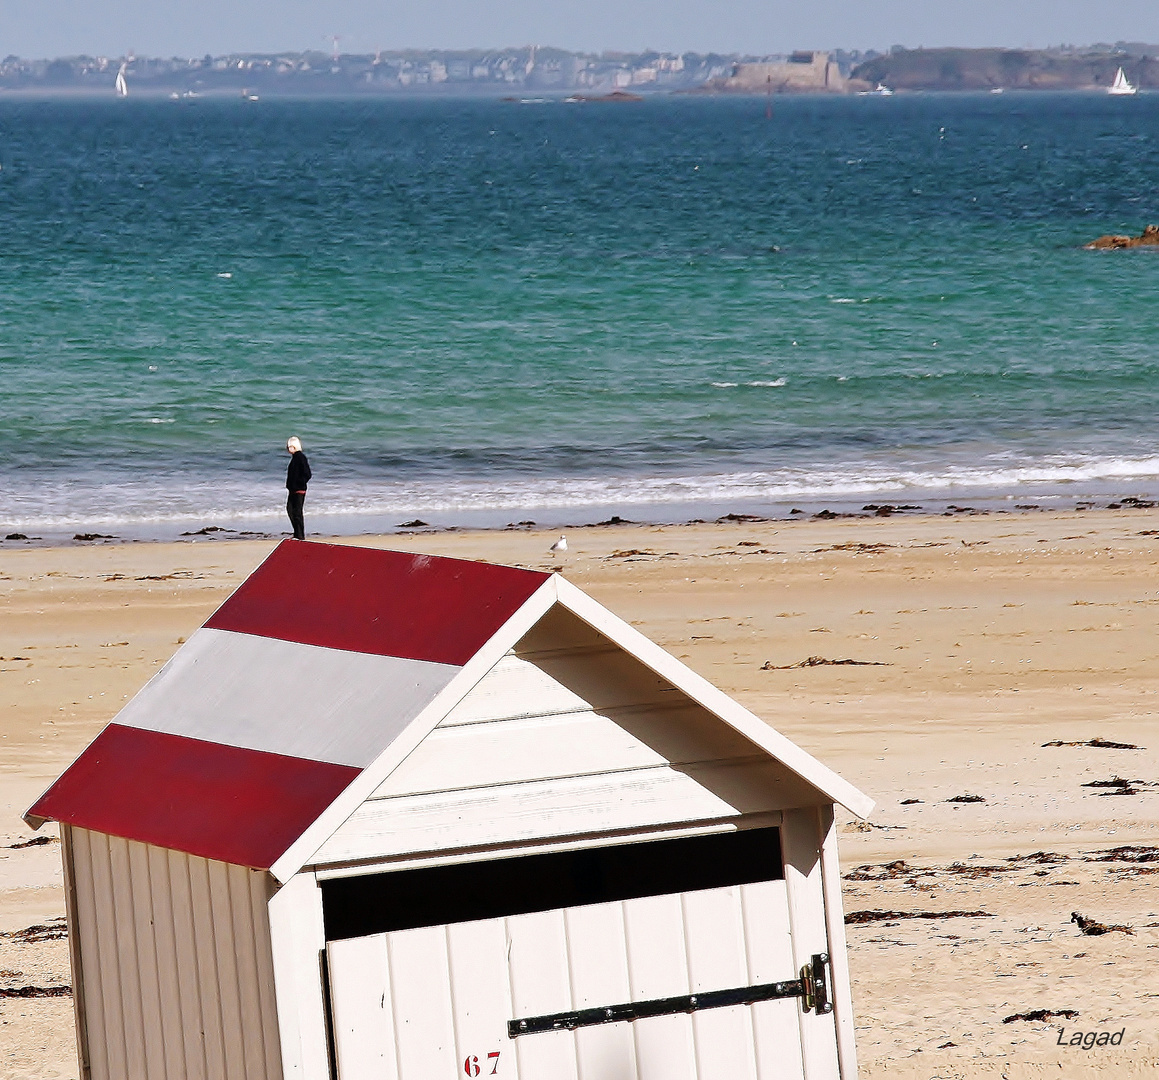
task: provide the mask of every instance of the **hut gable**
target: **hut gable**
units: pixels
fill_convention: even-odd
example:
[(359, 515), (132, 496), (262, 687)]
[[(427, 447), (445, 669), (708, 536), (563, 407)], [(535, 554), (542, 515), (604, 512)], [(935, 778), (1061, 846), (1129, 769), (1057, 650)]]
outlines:
[(862, 815), (873, 805), (865, 796), (558, 575), (407, 553), (286, 540), (124, 709), (26, 815), (33, 826), (48, 819), (213, 860), (271, 871), (283, 883), (304, 866), (371, 861), (424, 851), (515, 843), (525, 838), (712, 819), (837, 802)]
[(558, 603), (494, 666), (387, 777), (308, 861), (315, 866), (409, 856), (440, 850), (518, 845), (547, 838), (605, 833), (754, 814), (827, 802), (828, 797), (565, 607)]

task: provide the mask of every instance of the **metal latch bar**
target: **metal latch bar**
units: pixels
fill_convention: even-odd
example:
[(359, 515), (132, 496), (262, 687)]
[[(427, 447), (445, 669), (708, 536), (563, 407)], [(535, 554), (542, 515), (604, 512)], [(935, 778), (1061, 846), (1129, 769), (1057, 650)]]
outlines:
[(826, 953), (813, 954), (810, 963), (803, 967), (797, 979), (751, 986), (557, 1013), (508, 1021), (508, 1037), (513, 1039), (525, 1035), (643, 1019), (785, 998), (801, 998), (804, 1010), (825, 1014), (832, 1011), (828, 977), (829, 957)]

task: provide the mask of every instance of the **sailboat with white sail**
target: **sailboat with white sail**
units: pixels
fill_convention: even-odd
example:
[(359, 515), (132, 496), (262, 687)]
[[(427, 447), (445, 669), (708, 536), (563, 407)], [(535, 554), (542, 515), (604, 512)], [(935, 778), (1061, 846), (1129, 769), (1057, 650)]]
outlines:
[(1126, 77), (1123, 68), (1119, 66), (1114, 82), (1108, 89), (1108, 94), (1117, 96), (1132, 95), (1136, 94), (1138, 88), (1130, 83)]
[(118, 97), (128, 97), (128, 92), (127, 82), (125, 76), (127, 68), (127, 63), (122, 62), (115, 81), (115, 92)]

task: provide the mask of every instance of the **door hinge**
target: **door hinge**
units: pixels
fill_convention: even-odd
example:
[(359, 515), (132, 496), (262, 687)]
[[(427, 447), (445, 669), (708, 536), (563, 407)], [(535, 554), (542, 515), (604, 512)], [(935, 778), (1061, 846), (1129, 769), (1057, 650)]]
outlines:
[(508, 1021), (508, 1037), (513, 1038), (525, 1035), (643, 1019), (785, 998), (800, 998), (805, 1012), (813, 1011), (820, 1015), (833, 1012), (829, 973), (830, 963), (828, 953), (813, 954), (809, 963), (803, 966), (797, 979), (758, 985), (550, 1014)]

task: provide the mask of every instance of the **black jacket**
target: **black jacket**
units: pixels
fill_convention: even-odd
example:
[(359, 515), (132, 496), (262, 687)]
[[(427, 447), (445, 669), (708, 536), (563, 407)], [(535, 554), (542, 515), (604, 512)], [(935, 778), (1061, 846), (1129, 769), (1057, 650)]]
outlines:
[(288, 491), (305, 491), (312, 475), (309, 463), (305, 455), (301, 450), (292, 454), (288, 467), (286, 485)]

